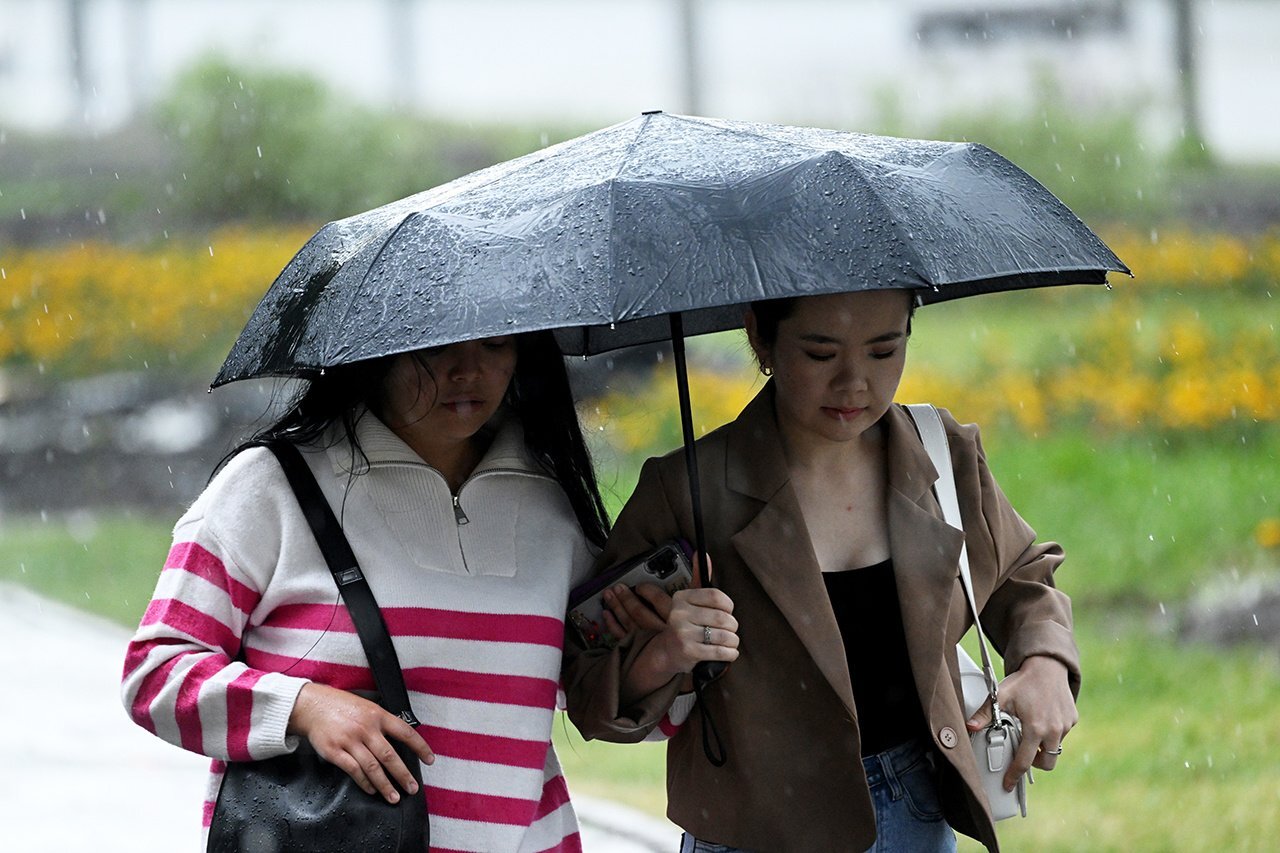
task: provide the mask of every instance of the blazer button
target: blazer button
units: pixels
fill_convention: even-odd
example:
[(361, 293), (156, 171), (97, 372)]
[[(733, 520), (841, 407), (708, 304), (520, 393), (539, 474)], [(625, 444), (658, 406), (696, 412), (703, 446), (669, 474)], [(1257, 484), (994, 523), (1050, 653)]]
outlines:
[(940, 743), (948, 749), (953, 748), (958, 744), (958, 738), (954, 729), (949, 726), (945, 726), (940, 729), (938, 736)]

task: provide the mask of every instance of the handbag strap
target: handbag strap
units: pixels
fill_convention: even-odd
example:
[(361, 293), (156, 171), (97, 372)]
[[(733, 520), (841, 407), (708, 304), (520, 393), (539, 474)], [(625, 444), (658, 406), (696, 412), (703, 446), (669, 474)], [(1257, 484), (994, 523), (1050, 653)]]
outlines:
[[(910, 404), (905, 407), (915, 423), (920, 438), (938, 474), (934, 489), (945, 519), (949, 525), (963, 532), (956, 488), (947, 437), (940, 417), (935, 407), (929, 404)], [(966, 544), (962, 540), (959, 562), (959, 570), (979, 641), (985, 679), (993, 707), (993, 719), (998, 718), (997, 684), (973, 589)]]
[(421, 725), (411, 708), (400, 664), (380, 610), (339, 522), (297, 446), (284, 438), (266, 442), (266, 446), (276, 455), (296, 496), (348, 610), (367, 658), (384, 708), (413, 726)]

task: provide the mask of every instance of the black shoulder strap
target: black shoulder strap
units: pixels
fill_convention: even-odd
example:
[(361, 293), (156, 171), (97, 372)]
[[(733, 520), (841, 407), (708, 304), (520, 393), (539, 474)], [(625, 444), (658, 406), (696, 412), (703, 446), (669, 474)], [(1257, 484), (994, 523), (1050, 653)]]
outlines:
[(266, 443), (281, 464), (347, 607), (365, 652), (384, 707), (414, 726), (419, 725), (410, 705), (399, 661), (379, 608), (338, 521), (308, 466), (296, 446), (287, 440), (275, 440)]

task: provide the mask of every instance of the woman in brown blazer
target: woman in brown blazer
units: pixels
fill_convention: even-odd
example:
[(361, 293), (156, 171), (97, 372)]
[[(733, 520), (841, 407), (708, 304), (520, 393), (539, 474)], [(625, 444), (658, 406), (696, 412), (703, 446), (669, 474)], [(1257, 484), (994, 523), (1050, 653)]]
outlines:
[[(1003, 706), (1023, 720), (1023, 741), (1006, 781), (1009, 786), (1030, 765), (1051, 770), (1076, 717), (1079, 670), (1068, 599), (1052, 582), (1063, 552), (1053, 543), (1036, 544), (1034, 533), (1010, 505), (989, 471), (975, 425), (961, 426), (943, 412), (965, 530), (963, 537), (946, 523), (931, 488), (937, 475), (906, 411), (891, 403), (903, 371), (912, 307), (906, 291), (889, 290), (758, 302), (747, 315), (748, 339), (769, 382), (737, 419), (697, 442), (706, 539), (717, 587), (680, 591), (671, 600), (653, 589), (638, 589), (658, 616), (632, 590), (614, 590), (615, 632), (627, 635), (616, 649), (585, 652), (568, 643), (564, 677), (571, 716), (585, 737), (627, 742), (668, 734), (668, 816), (686, 831), (683, 850), (954, 851), (956, 829), (997, 850), (996, 835), (965, 730), (979, 727), (962, 712), (955, 646), (972, 622), (957, 568), (961, 540), (967, 543), (974, 588), (987, 634), (1004, 656)], [(606, 568), (672, 538), (693, 539), (688, 480), (681, 455), (648, 461), (597, 565)], [(693, 703), (687, 674), (702, 659), (730, 662), (727, 672)], [(703, 713), (716, 723), (728, 760), (719, 768), (704, 758)]]

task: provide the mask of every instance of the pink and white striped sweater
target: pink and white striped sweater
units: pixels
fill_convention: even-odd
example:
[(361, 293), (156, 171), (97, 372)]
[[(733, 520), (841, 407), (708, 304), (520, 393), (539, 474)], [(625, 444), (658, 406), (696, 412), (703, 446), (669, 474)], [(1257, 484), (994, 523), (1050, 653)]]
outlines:
[[(432, 851), (574, 851), (580, 847), (577, 822), (550, 738), (557, 703), (566, 593), (589, 572), (593, 555), (561, 488), (527, 458), (518, 424), (503, 425), (477, 469), (453, 499), (443, 478), (370, 413), (359, 421), (358, 434), (368, 465), (344, 441), (303, 453), (337, 514), (389, 625), (422, 734), (438, 758), (422, 771), (430, 810)], [(352, 623), (275, 456), (260, 448), (242, 452), (226, 466), (176, 525), (173, 545), (148, 610), (127, 652), (122, 691), (124, 704), (138, 724), (176, 745), (214, 758), (204, 813), (208, 825), (225, 760), (259, 759), (291, 751), (298, 740), (284, 733), (296, 696), (308, 679), (346, 689), (373, 689), (372, 678)]]

